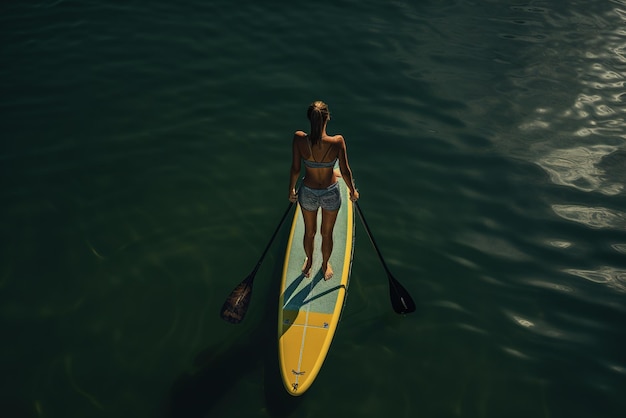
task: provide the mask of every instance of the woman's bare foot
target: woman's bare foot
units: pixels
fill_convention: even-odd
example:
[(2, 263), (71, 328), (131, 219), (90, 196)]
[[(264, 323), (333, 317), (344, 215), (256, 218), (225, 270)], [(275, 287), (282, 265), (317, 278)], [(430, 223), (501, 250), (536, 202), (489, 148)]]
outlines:
[(311, 274), (312, 261), (307, 257), (306, 256), (304, 263), (302, 267), (302, 272), (303, 272), (305, 277), (309, 278)]
[(331, 266), (329, 262), (328, 262), (325, 269), (323, 268), (322, 268), (324, 275), (324, 279), (325, 281), (329, 280), (333, 277), (334, 273)]

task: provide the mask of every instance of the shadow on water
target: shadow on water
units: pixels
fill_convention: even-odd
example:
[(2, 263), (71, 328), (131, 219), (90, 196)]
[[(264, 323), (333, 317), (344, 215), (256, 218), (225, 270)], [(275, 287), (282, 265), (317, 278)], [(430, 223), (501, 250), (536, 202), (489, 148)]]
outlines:
[[(252, 303), (263, 304), (262, 318), (243, 333), (236, 334), (231, 345), (216, 344), (203, 350), (195, 359), (196, 372), (183, 374), (177, 378), (172, 387), (166, 416), (172, 418), (190, 418), (220, 416), (215, 414), (223, 410), (228, 397), (236, 401), (231, 404), (232, 412), (226, 416), (245, 416), (244, 409), (238, 411), (237, 396), (231, 397), (234, 387), (262, 367), (265, 408), (268, 415), (275, 418), (286, 418), (292, 416), (306, 396), (294, 397), (288, 394), (283, 385), (279, 369), (277, 331), (278, 314), (277, 309), (280, 298), (280, 279), (282, 272), (282, 264), (276, 261), (267, 277), (258, 277), (259, 281), (268, 280), (272, 283), (267, 289), (265, 294), (256, 294)], [(285, 291), (284, 297), (290, 300), (286, 303), (297, 311), (304, 305), (339, 289), (344, 286), (336, 286), (314, 296), (310, 293), (323, 278), (319, 272), (312, 280), (310, 285), (297, 292), (295, 286)], [(278, 255), (284, 253), (287, 243), (287, 234), (281, 234), (275, 250)], [(246, 321), (251, 321), (253, 317), (249, 317)], [(298, 283), (304, 278), (299, 278)]]
[[(263, 367), (265, 406), (269, 415), (276, 418), (289, 417), (301, 402), (301, 398), (291, 396), (285, 390), (280, 377), (277, 350), (277, 309), (279, 298), (280, 281), (276, 279), (281, 275), (282, 265), (275, 263), (273, 270), (269, 275), (273, 285), (268, 287), (267, 294), (255, 294), (255, 303), (263, 303), (265, 307), (261, 320), (246, 333), (237, 337), (237, 341), (225, 348), (220, 344), (206, 348), (194, 359), (199, 371), (192, 373), (184, 373), (173, 384), (170, 395), (168, 417), (179, 418), (211, 417), (215, 410), (223, 408), (224, 400), (239, 382), (258, 369), (259, 363)], [(243, 411), (237, 411), (239, 404), (233, 403), (231, 416), (242, 416)], [(283, 252), (286, 245), (286, 239), (277, 246)]]

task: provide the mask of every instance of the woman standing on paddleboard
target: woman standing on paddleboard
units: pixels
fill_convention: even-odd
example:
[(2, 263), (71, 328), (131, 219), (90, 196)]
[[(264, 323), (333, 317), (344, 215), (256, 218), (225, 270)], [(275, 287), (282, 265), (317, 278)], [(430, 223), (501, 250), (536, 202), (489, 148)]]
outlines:
[[(305, 224), (305, 231), (303, 241), (306, 258), (302, 269), (306, 277), (310, 277), (312, 262), (313, 246), (317, 228), (317, 214), (320, 207), (322, 211), (322, 220), (320, 230), (322, 238), (322, 270), (325, 281), (333, 277), (333, 271), (329, 261), (333, 246), (333, 230), (341, 202), (338, 178), (342, 176), (350, 191), (350, 200), (355, 201), (359, 198), (359, 194), (355, 187), (351, 170), (348, 163), (346, 144), (342, 135), (327, 135), (326, 129), (330, 116), (328, 107), (323, 101), (315, 101), (309, 106), (307, 114), (311, 127), (311, 131), (309, 135), (301, 131), (295, 132), (293, 140), (293, 148), (289, 190), (289, 201), (294, 202), (299, 201)], [(306, 168), (305, 176), (298, 194), (294, 188), (300, 175), (302, 162)], [(339, 171), (333, 169), (338, 161)]]

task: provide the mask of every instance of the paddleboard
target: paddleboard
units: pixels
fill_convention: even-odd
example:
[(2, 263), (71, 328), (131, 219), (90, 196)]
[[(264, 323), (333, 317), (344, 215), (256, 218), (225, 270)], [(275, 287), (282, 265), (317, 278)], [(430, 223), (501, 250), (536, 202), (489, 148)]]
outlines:
[(326, 357), (338, 324), (346, 298), (352, 264), (354, 240), (354, 218), (353, 203), (349, 198), (349, 190), (342, 179), (339, 179), (342, 202), (333, 231), (333, 249), (330, 260), (334, 275), (330, 280), (324, 281), (321, 269), (321, 237), (319, 233), (321, 222), (321, 210), (318, 211), (317, 233), (315, 240), (312, 270), (309, 278), (306, 278), (301, 270), (306, 257), (303, 249), (304, 223), (299, 204), (296, 208), (287, 246), (282, 277), (279, 306), (278, 331), (279, 360), (283, 383), (289, 394), (296, 396), (301, 395), (311, 386), (318, 374)]

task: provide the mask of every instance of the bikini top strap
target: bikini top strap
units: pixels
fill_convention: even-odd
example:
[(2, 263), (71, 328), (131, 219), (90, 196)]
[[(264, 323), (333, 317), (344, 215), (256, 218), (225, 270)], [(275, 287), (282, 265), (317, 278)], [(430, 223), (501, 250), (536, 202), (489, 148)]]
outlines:
[(320, 161), (317, 161), (313, 153), (311, 144), (309, 136), (307, 134), (307, 142), (310, 152), (311, 158), (312, 158), (314, 162), (318, 163), (319, 162), (323, 162), (323, 161), (327, 156), (331, 148), (333, 148), (334, 143), (330, 143), (324, 155)]
[(309, 148), (311, 158), (316, 162), (317, 162), (313, 154), (312, 148), (309, 136), (307, 134), (307, 144)]
[(331, 143), (330, 143), (328, 147), (326, 152), (320, 161), (323, 161), (326, 157), (328, 154), (330, 150), (333, 146), (335, 144)]

